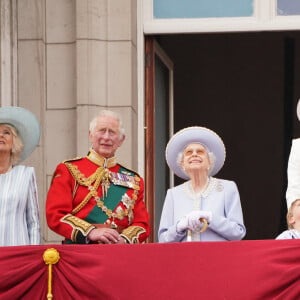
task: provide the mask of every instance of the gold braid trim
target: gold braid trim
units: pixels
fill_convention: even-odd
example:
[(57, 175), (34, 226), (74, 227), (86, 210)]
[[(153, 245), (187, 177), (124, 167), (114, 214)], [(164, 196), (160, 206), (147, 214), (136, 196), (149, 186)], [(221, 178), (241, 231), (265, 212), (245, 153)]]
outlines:
[[(98, 188), (102, 180), (106, 175), (107, 177), (107, 170), (102, 167), (97, 168), (97, 169), (92, 175), (87, 178), (84, 175), (84, 174), (79, 171), (77, 166), (67, 162), (65, 162), (66, 167), (67, 167), (71, 174), (78, 184), (88, 187), (89, 191), (89, 192), (80, 204), (73, 209), (71, 213), (75, 214), (81, 210), (89, 201), (93, 196), (96, 197)], [(94, 186), (90, 185), (94, 182)]]
[(130, 226), (123, 230), (120, 236), (122, 236), (127, 242), (131, 244), (138, 243), (139, 243), (138, 237), (143, 233), (147, 232), (146, 231), (143, 227), (137, 226)]
[(87, 178), (86, 178), (84, 174), (79, 171), (77, 166), (73, 164), (67, 162), (63, 163), (65, 164), (73, 177), (80, 185), (87, 186), (87, 187), (97, 180), (97, 179), (99, 175), (101, 179), (105, 172), (105, 169), (102, 167), (97, 168), (97, 170), (91, 175)]
[(69, 224), (73, 228), (72, 237), (71, 236), (72, 241), (76, 241), (76, 237), (79, 231), (85, 236), (87, 236), (90, 231), (95, 228), (95, 226), (77, 217), (70, 214), (68, 214), (61, 219), (61, 223), (62, 222)]

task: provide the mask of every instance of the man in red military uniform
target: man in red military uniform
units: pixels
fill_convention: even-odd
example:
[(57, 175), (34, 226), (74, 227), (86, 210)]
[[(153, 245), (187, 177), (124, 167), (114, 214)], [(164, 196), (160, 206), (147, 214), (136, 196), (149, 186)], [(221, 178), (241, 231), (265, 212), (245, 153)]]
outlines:
[(72, 159), (59, 164), (54, 173), (51, 185), (48, 192), (46, 203), (46, 214), (48, 226), (55, 232), (65, 237), (65, 243), (103, 243), (107, 244), (124, 243), (142, 243), (149, 235), (149, 219), (144, 200), (144, 181), (138, 174), (118, 164), (115, 155), (116, 150), (121, 146), (125, 138), (121, 120), (118, 114), (111, 111), (103, 110), (90, 124), (89, 136), (92, 146), (86, 157)]

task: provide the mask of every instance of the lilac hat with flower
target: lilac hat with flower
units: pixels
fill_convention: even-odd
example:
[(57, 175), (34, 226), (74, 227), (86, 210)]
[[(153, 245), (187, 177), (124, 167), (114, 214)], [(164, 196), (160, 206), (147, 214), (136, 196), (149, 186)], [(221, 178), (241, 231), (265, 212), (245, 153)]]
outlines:
[(38, 121), (34, 114), (28, 110), (24, 108), (15, 106), (9, 106), (5, 107), (0, 107), (0, 124), (9, 124), (15, 127), (22, 141), (24, 146), (23, 150), (21, 154), (20, 161), (22, 161), (30, 155), (38, 144), (40, 137), (40, 126)]
[(219, 135), (218, 135), (213, 131), (207, 128), (198, 126), (191, 126), (183, 129), (174, 134), (167, 144), (166, 149), (166, 160), (169, 167), (176, 175), (184, 179), (189, 179), (178, 163), (177, 158), (178, 158), (178, 154), (184, 150), (186, 146), (192, 143), (198, 143), (204, 146), (208, 151), (213, 153), (215, 157), (215, 161), (212, 169), (210, 175), (212, 176), (218, 173), (222, 167), (225, 161), (226, 153), (225, 147), (223, 142)]

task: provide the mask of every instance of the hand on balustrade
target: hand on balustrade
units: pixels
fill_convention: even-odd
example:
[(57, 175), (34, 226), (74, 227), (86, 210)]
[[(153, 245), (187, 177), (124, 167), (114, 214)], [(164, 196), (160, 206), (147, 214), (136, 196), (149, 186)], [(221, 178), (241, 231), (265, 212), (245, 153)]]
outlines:
[(124, 240), (115, 229), (107, 228), (95, 228), (89, 233), (87, 237), (90, 241), (95, 242), (106, 244), (112, 244), (123, 243)]

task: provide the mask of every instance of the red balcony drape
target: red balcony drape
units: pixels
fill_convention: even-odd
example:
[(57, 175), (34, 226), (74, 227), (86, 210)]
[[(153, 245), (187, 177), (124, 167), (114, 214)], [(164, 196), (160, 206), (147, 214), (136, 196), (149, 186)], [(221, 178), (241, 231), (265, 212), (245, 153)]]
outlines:
[(54, 300), (83, 299), (103, 299), (107, 300), (122, 299), (152, 299), (207, 299), (211, 300), (220, 299), (237, 300), (278, 299), (300, 299), (300, 240), (259, 240), (255, 241), (223, 242), (203, 242), (160, 244), (124, 245), (54, 245), (32, 246), (0, 247), (0, 300), (27, 299), (47, 299), (47, 288), (48, 268), (43, 259), (43, 252), (49, 248), (55, 248), (60, 254), (60, 261), (53, 266), (53, 284), (52, 291)]

